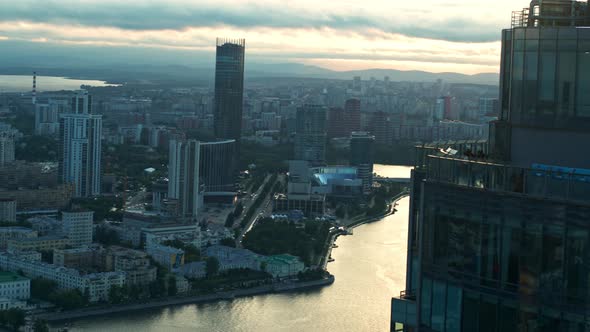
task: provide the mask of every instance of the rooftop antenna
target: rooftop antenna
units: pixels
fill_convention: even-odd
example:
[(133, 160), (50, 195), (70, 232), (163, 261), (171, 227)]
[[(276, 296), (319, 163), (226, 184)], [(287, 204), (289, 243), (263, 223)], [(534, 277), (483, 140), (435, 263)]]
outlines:
[(32, 98), (32, 104), (35, 105), (36, 103), (36, 72), (34, 72), (33, 75), (33, 81)]

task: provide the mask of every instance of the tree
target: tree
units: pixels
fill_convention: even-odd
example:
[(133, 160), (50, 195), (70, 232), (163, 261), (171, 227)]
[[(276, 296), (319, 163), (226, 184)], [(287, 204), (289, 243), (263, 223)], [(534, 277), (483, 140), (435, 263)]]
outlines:
[(219, 244), (224, 246), (231, 247), (236, 247), (236, 243), (234, 239), (230, 237), (231, 238), (225, 238), (220, 241)]
[(66, 290), (54, 292), (50, 295), (49, 300), (59, 306), (65, 309), (72, 309), (79, 308), (84, 306), (88, 303), (88, 299), (77, 289), (73, 289), (71, 290)]
[(11, 327), (14, 331), (18, 331), (21, 327), (25, 325), (25, 314), (23, 310), (19, 309), (10, 309), (4, 312), (4, 319), (5, 325)]
[(173, 296), (177, 295), (178, 292), (177, 285), (176, 277), (173, 275), (171, 275), (168, 280), (168, 294), (169, 296)]
[(206, 271), (207, 277), (210, 277), (216, 275), (219, 271), (219, 262), (217, 258), (213, 257), (209, 257), (206, 261)]
[(33, 327), (33, 332), (49, 332), (49, 328), (45, 320), (35, 320)]
[(165, 295), (166, 290), (165, 279), (161, 278), (158, 278), (158, 279), (150, 283), (148, 287), (151, 299), (152, 298), (157, 298), (162, 296)]
[(122, 286), (112, 285), (109, 291), (109, 302), (113, 304), (116, 304), (123, 303), (125, 299), (126, 291), (125, 287), (123, 286)]
[(44, 300), (49, 300), (50, 296), (57, 288), (57, 283), (53, 281), (41, 278), (36, 278), (31, 280), (31, 295), (36, 298)]
[(233, 225), (235, 221), (235, 218), (233, 213), (231, 213), (227, 216), (224, 227), (225, 226), (227, 228), (231, 228)]

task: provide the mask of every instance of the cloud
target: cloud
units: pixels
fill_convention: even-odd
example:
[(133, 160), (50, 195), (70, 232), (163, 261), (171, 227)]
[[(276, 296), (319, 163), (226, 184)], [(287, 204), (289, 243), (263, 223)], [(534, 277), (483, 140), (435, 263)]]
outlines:
[(513, 0), (505, 0), (464, 2), (460, 0), (443, 3), (433, 0), (423, 0), (419, 3), (387, 0), (342, 1), (288, 0), (254, 0), (250, 1), (232, 0), (207, 1), (201, 0), (186, 1), (174, 0), (165, 1), (133, 0), (124, 1), (116, 0), (93, 1), (87, 0), (20, 0), (0, 2), (0, 21), (24, 21), (56, 24), (113, 27), (128, 30), (181, 30), (191, 27), (230, 26), (240, 28), (327, 28), (343, 30), (371, 29), (414, 37), (463, 42), (483, 42), (498, 41), (502, 24), (508, 22), (510, 10), (515, 9)]
[(89, 47), (150, 49), (174, 52), (194, 52), (201, 57), (213, 54), (215, 37), (242, 37), (247, 39), (247, 58), (274, 62), (295, 61), (335, 69), (388, 68), (416, 70), (451, 71), (470, 73), (497, 71), (500, 51), (500, 30), (509, 24), (511, 10), (526, 6), (529, 0), (522, 0), (522, 6), (512, 0), (474, 1), (454, 0), (423, 0), (416, 2), (393, 0), (350, 0), (328, 1), (305, 0), (161, 0), (20, 0), (0, 2), (0, 39), (83, 49)]
[(39, 36), (43, 35), (43, 40), (58, 43), (86, 45), (154, 47), (183, 50), (204, 51), (214, 52), (214, 36), (219, 34), (225, 36), (247, 36), (247, 54), (277, 58), (320, 59), (399, 61), (420, 61), (438, 63), (471, 64), (494, 66), (498, 64), (499, 45), (495, 43), (486, 43), (470, 44), (409, 37), (397, 34), (389, 34), (365, 29), (353, 32), (326, 28), (317, 29), (269, 28), (259, 28), (241, 29), (230, 27), (209, 27), (189, 28), (182, 30), (124, 30), (119, 28), (105, 27), (92, 28), (80, 26), (68, 26), (39, 23), (13, 22), (0, 23), (0, 30), (19, 40), (30, 41), (39, 40)]

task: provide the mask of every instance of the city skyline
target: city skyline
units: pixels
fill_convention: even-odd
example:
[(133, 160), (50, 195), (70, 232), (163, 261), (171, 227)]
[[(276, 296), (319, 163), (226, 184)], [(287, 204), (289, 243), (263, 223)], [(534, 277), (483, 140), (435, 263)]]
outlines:
[[(508, 25), (510, 12), (519, 6), (512, 1), (505, 0), (492, 2), (476, 1), (468, 3), (453, 1), (440, 4), (430, 0), (422, 6), (377, 0), (361, 3), (348, 1), (337, 6), (300, 1), (286, 5), (276, 1), (260, 0), (244, 4), (229, 0), (213, 5), (203, 1), (169, 1), (165, 3), (141, 1), (125, 3), (85, 1), (84, 6), (74, 6), (70, 1), (62, 0), (39, 4), (32, 1), (21, 1), (17, 4), (0, 4), (0, 45), (36, 45), (58, 49), (73, 47), (77, 49), (100, 47), (100, 51), (107, 53), (109, 49), (117, 48), (123, 59), (129, 51), (140, 49), (169, 53), (170, 64), (175, 64), (174, 55), (190, 50), (206, 59), (214, 56), (213, 40), (217, 35), (243, 36), (249, 40), (248, 58), (255, 62), (282, 63), (302, 63), (340, 71), (378, 68), (382, 69), (421, 70), (436, 72), (456, 72), (468, 74), (499, 71), (500, 29)], [(196, 61), (186, 58), (181, 61), (192, 64)], [(150, 61), (146, 59), (136, 59), (139, 63)], [(522, 7), (528, 6), (528, 1), (522, 1)], [(260, 15), (262, 7), (268, 15)]]

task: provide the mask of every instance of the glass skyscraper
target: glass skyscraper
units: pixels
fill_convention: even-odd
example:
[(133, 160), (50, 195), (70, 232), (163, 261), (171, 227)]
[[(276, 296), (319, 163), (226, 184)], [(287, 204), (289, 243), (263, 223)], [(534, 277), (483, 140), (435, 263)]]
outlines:
[(532, 1), (530, 8), (513, 13), (512, 28), (502, 32), (501, 92), (501, 118), (491, 125), (489, 142), (443, 143), (417, 147), (416, 166), (412, 176), (406, 290), (392, 301), (392, 331), (528, 331), (588, 331), (590, 326), (590, 149), (586, 146), (590, 139), (590, 22), (587, 2), (560, 0)]
[(244, 73), (245, 43), (245, 39), (237, 39), (235, 40), (218, 38), (216, 50), (215, 87), (214, 128), (216, 138), (221, 139), (234, 139), (238, 142), (241, 137), (241, 132), (243, 101)]

